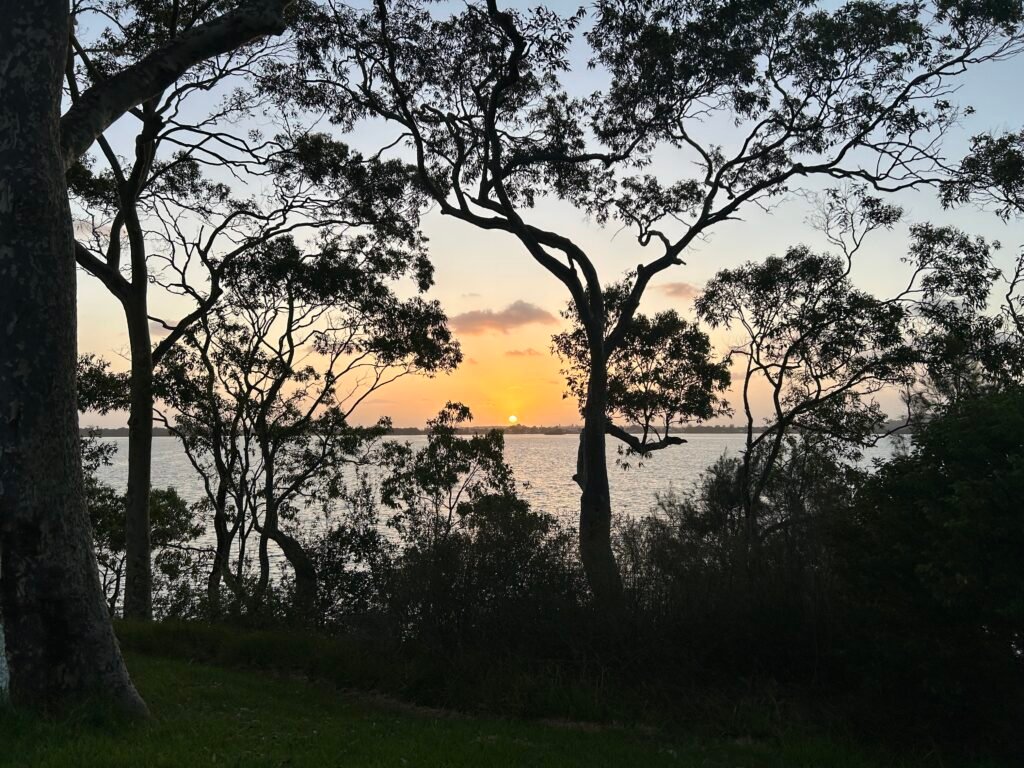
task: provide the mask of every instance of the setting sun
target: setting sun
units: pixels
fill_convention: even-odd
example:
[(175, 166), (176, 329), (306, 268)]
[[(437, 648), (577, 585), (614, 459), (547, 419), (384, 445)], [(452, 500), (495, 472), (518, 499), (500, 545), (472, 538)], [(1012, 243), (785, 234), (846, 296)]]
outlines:
[(514, 424), (518, 422), (518, 417), (515, 415), (511, 415), (507, 418), (510, 424)]

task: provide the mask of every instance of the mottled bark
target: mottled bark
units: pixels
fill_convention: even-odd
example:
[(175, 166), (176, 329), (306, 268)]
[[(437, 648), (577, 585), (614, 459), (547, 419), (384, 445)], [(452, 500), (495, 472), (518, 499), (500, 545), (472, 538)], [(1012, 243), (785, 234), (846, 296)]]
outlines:
[(4, 23), (0, 25), (0, 436), (0, 604), (5, 626), (11, 700), (16, 704), (57, 710), (91, 698), (107, 699), (124, 711), (142, 715), (146, 709), (128, 677), (108, 616), (99, 581), (84, 501), (78, 430), (76, 387), (76, 299), (74, 246), (60, 139), (60, 99), (68, 39), (69, 20), (67, 0), (21, 0), (0, 4)]
[(0, 702), (6, 702), (8, 686), (8, 671), (6, 659), (5, 644), (2, 619), (0, 619)]
[(129, 425), (129, 470), (126, 512), (126, 562), (124, 615), (129, 618), (148, 620), (152, 615), (152, 577), (149, 504), (151, 484), (154, 355), (149, 331), (146, 294), (148, 282), (145, 241), (135, 207), (153, 159), (161, 119), (154, 114), (151, 99), (173, 83), (191, 67), (204, 60), (231, 51), (268, 34), (280, 34), (285, 28), (284, 12), (293, 0), (250, 0), (231, 11), (183, 33), (132, 66), (94, 85), (78, 97), (60, 122), (61, 149), (66, 166), (74, 162), (120, 115), (142, 104), (146, 125), (136, 145), (136, 163), (129, 178), (121, 183), (120, 193), (124, 228), (130, 242), (132, 261), (132, 282), (125, 282), (114, 269), (81, 252), (82, 265), (106, 283), (123, 304), (129, 331), (132, 360)]

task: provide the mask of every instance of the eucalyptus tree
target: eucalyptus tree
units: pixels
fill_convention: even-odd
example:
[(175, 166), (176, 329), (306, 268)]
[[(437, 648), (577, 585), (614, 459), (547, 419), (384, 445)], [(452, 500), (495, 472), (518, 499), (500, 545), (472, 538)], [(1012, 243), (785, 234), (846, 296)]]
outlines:
[[(302, 249), (290, 238), (278, 238), (236, 260), (224, 272), (225, 299), (184, 334), (186, 343), (169, 354), (159, 384), (166, 405), (158, 417), (181, 440), (188, 458), (203, 480), (207, 506), (212, 512), (217, 546), (208, 591), (211, 612), (219, 613), (221, 584), (227, 585), (236, 606), (254, 613), (264, 609), (271, 578), (270, 545), (279, 549), (295, 574), (296, 617), (311, 622), (319, 585), (314, 559), (300, 538), (302, 516), (333, 507), (345, 492), (345, 470), (365, 462), (375, 442), (389, 427), (386, 419), (363, 429), (351, 421), (360, 404), (381, 388), (407, 375), (431, 375), (453, 369), (462, 358), (439, 304), (419, 297), (400, 299), (392, 284), (408, 276), (419, 293), (429, 289), (433, 272), (415, 232), (404, 239), (381, 233), (355, 231), (325, 239), (315, 251)], [(257, 536), (258, 572), (252, 574), (251, 536)]]
[[(740, 479), (747, 542), (755, 546), (760, 534), (763, 494), (791, 433), (830, 437), (843, 447), (859, 446), (871, 440), (877, 428), (888, 420), (874, 396), (888, 387), (908, 387), (915, 357), (905, 335), (908, 312), (902, 305), (874, 298), (852, 286), (845, 259), (799, 246), (789, 248), (785, 254), (720, 272), (709, 282), (696, 304), (698, 315), (712, 326), (742, 331), (743, 341), (731, 350), (742, 362), (742, 409), (747, 430)], [(767, 417), (758, 412), (757, 397), (760, 389), (765, 393)]]
[(57, 707), (97, 695), (128, 711), (142, 714), (146, 708), (131, 683), (118, 650), (99, 585), (84, 502), (75, 389), (75, 247), (65, 174), (110, 125), (168, 87), (199, 63), (285, 29), (289, 0), (256, 0), (216, 6), (219, 14), (176, 38), (166, 40), (87, 88), (62, 114), (62, 99), (73, 21), (67, 0), (33, 0), (4, 3), (0, 39), (0, 208), (0, 301), (4, 314), (4, 339), (0, 361), (0, 456), (0, 601), (10, 673), (10, 697), (17, 706)]
[[(151, 558), (149, 512), (155, 369), (188, 328), (215, 305), (222, 293), (221, 276), (232, 260), (284, 233), (392, 219), (385, 226), (415, 226), (414, 199), (396, 179), (401, 170), (364, 158), (337, 142), (269, 113), (267, 100), (254, 85), (264, 64), (285, 53), (284, 41), (266, 38), (200, 63), (169, 87), (151, 96), (126, 117), (133, 128), (125, 137), (124, 123), (97, 138), (97, 155), (84, 157), (67, 173), (80, 236), (75, 249), (79, 265), (102, 282), (122, 306), (128, 330), (131, 366), (129, 410), (126, 574), (124, 612), (130, 618), (149, 618), (151, 599)], [(83, 7), (67, 69), (67, 91), (73, 105), (85, 89), (169, 40), (177, 39), (219, 12), (217, 4), (108, 0)], [(154, 310), (154, 298), (163, 301), (164, 311)]]
[[(941, 333), (941, 323), (928, 339), (951, 348), (962, 357), (970, 357), (983, 372), (984, 383), (990, 389), (1024, 382), (1024, 247), (1011, 267), (991, 283), (1000, 300), (997, 317), (981, 317), (947, 312), (946, 316), (957, 322), (950, 322), (946, 333)], [(973, 138), (969, 152), (961, 161), (955, 173), (942, 184), (942, 199), (946, 207), (971, 203), (996, 212), (1004, 221), (1024, 219), (1024, 131), (997, 134), (983, 134)]]
[[(946, 371), (962, 372), (962, 367), (940, 343), (962, 319), (975, 329), (989, 328), (996, 319), (984, 317), (991, 287), (999, 272), (992, 267), (992, 245), (949, 227), (913, 224), (908, 252), (904, 259), (910, 274), (905, 287), (890, 297), (877, 298), (855, 287), (850, 273), (871, 232), (896, 225), (904, 211), (868, 194), (864, 186), (822, 194), (813, 221), (839, 253), (817, 253), (806, 246), (791, 246), (784, 255), (719, 271), (694, 303), (698, 316), (713, 327), (723, 327), (742, 334), (731, 354), (742, 361), (742, 406), (746, 427), (745, 445), (738, 479), (747, 545), (755, 550), (766, 530), (776, 531), (794, 521), (780, 518), (767, 502), (765, 492), (785, 455), (800, 453), (800, 447), (827, 446), (829, 455), (852, 459), (888, 431), (909, 425), (922, 380), (957, 388)], [(893, 428), (877, 397), (885, 392), (902, 393), (908, 407), (906, 418)]]
[[(730, 412), (721, 395), (730, 385), (729, 359), (715, 361), (710, 339), (696, 324), (688, 321), (673, 309), (650, 316), (635, 313), (619, 345), (607, 357), (606, 433), (620, 440), (620, 456), (638, 455), (642, 460), (655, 451), (687, 442), (672, 431), (687, 423), (703, 421)], [(571, 325), (569, 329), (553, 336), (553, 348), (562, 360), (569, 393), (578, 400), (582, 413), (585, 408), (590, 371), (587, 332), (574, 305), (570, 303), (562, 314)], [(604, 307), (609, 321), (617, 316), (630, 288), (628, 281), (610, 286), (605, 292)], [(582, 487), (585, 483), (586, 467), (581, 462), (575, 479)], [(628, 467), (627, 460), (621, 459), (620, 464)]]
[[(1021, 44), (1021, 3), (989, 4), (851, 2), (829, 10), (806, 1), (717, 3), (680, 0), (598, 0), (587, 36), (593, 66), (611, 82), (604, 91), (580, 97), (569, 93), (561, 81), (570, 70), (569, 51), (585, 12), (564, 16), (548, 9), (501, 10), (496, 0), (477, 0), (448, 16), (422, 0), (377, 0), (365, 11), (337, 5), (303, 17), (297, 63), (282, 64), (275, 80), (278, 90), (309, 110), (326, 110), (341, 123), (361, 114), (393, 123), (415, 160), (420, 181), (441, 213), (480, 228), (513, 234), (529, 255), (565, 286), (587, 334), (589, 366), (580, 462), (585, 469), (580, 506), (581, 555), (596, 602), (614, 611), (622, 605), (622, 590), (610, 544), (611, 506), (606, 465), (607, 360), (622, 343), (647, 287), (655, 276), (682, 263), (693, 245), (746, 206), (768, 204), (807, 176), (858, 179), (882, 189), (898, 189), (929, 181), (940, 164), (938, 141), (959, 115), (950, 100), (956, 77), (975, 64), (1016, 54)], [(596, 260), (566, 232), (530, 222), (529, 208), (550, 197), (562, 198), (603, 223), (615, 219), (629, 227), (652, 256), (638, 266), (617, 316), (609, 320)], [(695, 174), (674, 180), (653, 161), (671, 151), (696, 163)]]

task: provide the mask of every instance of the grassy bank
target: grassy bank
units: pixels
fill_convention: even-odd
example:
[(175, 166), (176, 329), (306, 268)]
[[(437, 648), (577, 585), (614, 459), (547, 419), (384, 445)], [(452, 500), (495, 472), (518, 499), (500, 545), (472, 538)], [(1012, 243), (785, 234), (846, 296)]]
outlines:
[(0, 766), (80, 768), (130, 766), (317, 766), (646, 766), (882, 766), (825, 740), (745, 742), (689, 740), (633, 730), (467, 717), (399, 705), (361, 695), (341, 693), (333, 687), (258, 671), (227, 670), (216, 666), (131, 654), (128, 663), (153, 715), (152, 722), (136, 725), (99, 722), (84, 715), (73, 721), (49, 721), (8, 712), (0, 712)]

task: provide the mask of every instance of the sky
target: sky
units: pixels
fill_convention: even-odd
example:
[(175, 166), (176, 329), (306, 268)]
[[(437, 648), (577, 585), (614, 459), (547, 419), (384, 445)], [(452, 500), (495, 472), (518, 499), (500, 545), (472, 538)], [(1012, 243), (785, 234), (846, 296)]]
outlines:
[[(397, 426), (421, 426), (448, 401), (461, 401), (471, 407), (478, 425), (504, 424), (513, 415), (527, 425), (566, 425), (580, 422), (575, 401), (563, 397), (564, 385), (559, 363), (551, 351), (551, 335), (565, 327), (559, 314), (568, 299), (563, 285), (532, 260), (515, 238), (502, 233), (484, 232), (431, 211), (422, 220), (437, 278), (429, 296), (440, 300), (464, 352), (464, 362), (455, 372), (431, 379), (410, 376), (386, 387), (364, 402), (354, 420), (367, 424), (389, 415)], [(824, 250), (822, 238), (806, 223), (807, 201), (792, 197), (768, 213), (748, 207), (741, 221), (727, 222), (682, 256), (686, 263), (663, 272), (649, 287), (640, 311), (651, 312), (674, 308), (692, 318), (692, 299), (717, 270), (782, 252), (799, 242)], [(903, 193), (895, 198), (906, 209), (905, 221), (892, 232), (875, 233), (856, 265), (852, 276), (859, 287), (884, 297), (904, 287), (908, 271), (900, 259), (906, 250), (908, 224), (925, 221), (953, 224), (1004, 243), (996, 262), (1007, 267), (1024, 241), (1024, 224), (1001, 222), (994, 214), (969, 207), (944, 212), (931, 190)], [(964, 79), (956, 100), (977, 109), (947, 140), (946, 155), (961, 156), (970, 136), (984, 131), (1019, 130), (1024, 124), (1024, 101), (1019, 98), (1024, 58), (982, 66)], [(640, 248), (631, 233), (614, 224), (604, 228), (563, 202), (546, 200), (527, 213), (528, 221), (568, 234), (590, 254), (607, 284), (654, 255)], [(108, 358), (116, 370), (127, 370), (127, 333), (119, 304), (96, 279), (79, 272), (79, 350)], [(587, 69), (585, 49), (578, 43), (572, 50), (573, 71), (566, 77), (570, 89), (586, 93), (601, 84), (600, 74)], [(678, 178), (690, 172), (685, 156), (660, 152), (652, 169), (659, 177)], [(361, 125), (345, 139), (365, 148), (380, 140), (380, 126)], [(103, 426), (124, 426), (126, 413), (86, 414), (82, 423)], [(725, 330), (710, 334), (717, 351), (723, 354), (740, 338)], [(132, 126), (122, 123), (109, 132), (113, 140), (128, 138)], [(899, 411), (898, 399), (890, 394), (881, 403), (891, 414)], [(167, 298), (153, 294), (154, 309), (159, 312)], [(735, 405), (739, 398), (734, 390), (727, 396)]]

